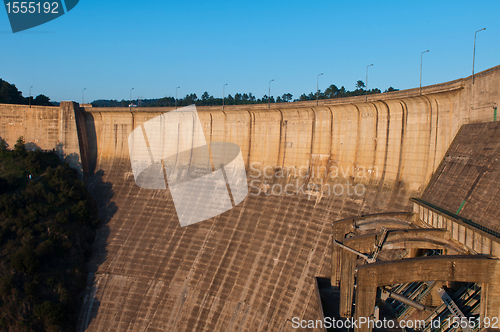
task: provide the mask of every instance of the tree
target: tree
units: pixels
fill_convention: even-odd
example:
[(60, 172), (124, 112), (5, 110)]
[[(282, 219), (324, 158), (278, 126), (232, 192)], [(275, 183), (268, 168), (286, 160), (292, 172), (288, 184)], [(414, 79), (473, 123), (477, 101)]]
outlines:
[(51, 105), (50, 100), (50, 98), (42, 94), (40, 94), (34, 99), (33, 100), (33, 105), (48, 106), (50, 106)]
[(332, 84), (325, 90), (325, 93), (324, 93), (327, 98), (333, 98), (338, 97), (339, 91), (339, 90), (336, 85)]
[(206, 91), (202, 94), (201, 99), (202, 101), (206, 101), (212, 97), (208, 94), (208, 92)]
[(390, 87), (383, 92), (385, 93), (386, 92), (390, 92), (399, 91), (399, 89), (396, 89), (391, 86), (392, 87)]
[(365, 88), (365, 83), (363, 81), (359, 80), (358, 80), (356, 84), (356, 88), (359, 89)]
[(0, 156), (3, 156), (5, 152), (6, 150), (7, 152), (8, 145), (6, 141), (4, 139), (0, 138)]
[(17, 89), (15, 85), (9, 83), (1, 79), (0, 80), (0, 103), (21, 104), (28, 104), (28, 102), (26, 98), (22, 97), (22, 93)]
[(304, 93), (299, 97), (299, 101), (305, 101), (309, 100), (308, 96)]
[(281, 98), (283, 101), (284, 102), (290, 102), (292, 99), (293, 95), (289, 93), (284, 93), (286, 94), (283, 94)]
[(25, 142), (23, 136), (20, 136), (17, 140), (15, 145), (14, 147), (14, 151), (16, 155), (20, 156), (24, 156), (26, 153), (26, 149), (24, 144)]

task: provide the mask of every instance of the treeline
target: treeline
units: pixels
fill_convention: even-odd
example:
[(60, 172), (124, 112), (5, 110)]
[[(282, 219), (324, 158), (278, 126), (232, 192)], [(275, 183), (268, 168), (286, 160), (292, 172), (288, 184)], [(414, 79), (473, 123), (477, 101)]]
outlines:
[[(303, 94), (297, 99), (293, 99), (293, 95), (288, 93), (275, 97), (273, 96), (269, 97), (265, 95), (260, 98), (256, 98), (252, 93), (237, 93), (233, 96), (230, 94), (224, 98), (224, 105), (237, 105), (267, 103), (283, 103), (295, 101), (303, 101), (321, 99), (329, 99), (356, 96), (367, 94), (372, 94), (381, 93), (381, 90), (377, 88), (371, 89), (366, 92), (364, 89), (365, 85), (363, 81), (357, 81), (355, 90), (351, 91), (346, 90), (344, 86), (340, 88), (333, 84), (328, 87), (325, 91), (313, 92), (307, 94)], [(156, 99), (147, 99), (121, 100), (96, 100), (92, 102), (92, 107), (127, 107), (131, 104), (135, 106), (144, 107), (172, 107), (176, 105), (180, 107), (194, 104), (197, 106), (215, 106), (223, 104), (223, 98), (215, 98), (206, 91), (205, 91), (200, 98), (194, 93), (186, 95), (184, 98), (177, 99), (177, 103), (174, 97), (167, 97)], [(399, 90), (389, 86), (384, 92), (398, 91)]]
[[(356, 89), (352, 91), (346, 90), (344, 86), (340, 88), (333, 84), (328, 87), (323, 93), (322, 91), (316, 92), (312, 92), (307, 95), (303, 94), (297, 99), (294, 101), (303, 101), (321, 99), (325, 99), (342, 98), (347, 97), (358, 96), (368, 94), (376, 94), (381, 93), (381, 89), (375, 88), (365, 91), (365, 82), (358, 80), (356, 84)], [(390, 92), (399, 91), (399, 89), (396, 89), (391, 86), (383, 92)]]
[[(26, 98), (22, 96), (22, 92), (18, 90), (14, 84), (11, 84), (1, 79), (0, 80), (0, 103), (9, 104), (15, 104), (26, 105), (30, 104), (30, 97)], [(33, 98), (31, 96), (31, 105), (48, 106), (53, 106), (59, 104), (50, 102), (50, 98), (42, 94), (41, 94)]]
[(26, 151), (22, 137), (15, 143), (14, 150), (9, 150), (5, 141), (0, 138), (0, 331), (76, 331), (77, 312), (82, 292), (86, 288), (87, 267), (97, 224), (97, 211), (95, 203), (82, 182), (77, 179), (76, 171), (72, 170), (67, 163), (62, 164), (54, 152)]

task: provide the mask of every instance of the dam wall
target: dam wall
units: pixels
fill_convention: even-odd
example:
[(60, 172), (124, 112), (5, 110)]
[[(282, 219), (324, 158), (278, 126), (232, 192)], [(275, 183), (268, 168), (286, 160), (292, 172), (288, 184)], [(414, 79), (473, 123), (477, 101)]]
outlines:
[(16, 105), (6, 104), (0, 104), (0, 138), (5, 140), (12, 150), (18, 138), (22, 136), (25, 141), (27, 150), (39, 149), (44, 150), (55, 150), (61, 159), (68, 162), (72, 168), (76, 169), (79, 173), (83, 174), (83, 168), (80, 149), (80, 142), (86, 141), (86, 137), (79, 137), (77, 133), (84, 134), (86, 133), (77, 130), (77, 120), (83, 120), (82, 116), (77, 108), (77, 104), (72, 102), (61, 102), (60, 107)]
[[(499, 102), (500, 67), (496, 67), (475, 75), (475, 84), (471, 84), (470, 78), (423, 88), (421, 96), (418, 89), (369, 96), (367, 103), (364, 96), (340, 99), (307, 102), (275, 104), (269, 109), (264, 105), (215, 107), (197, 107), (207, 142), (231, 142), (240, 145), (250, 179), (255, 175), (273, 175), (282, 167), (289, 176), (294, 168), (310, 175), (307, 181), (314, 182), (324, 178), (324, 183), (340, 178), (354, 178), (354, 182), (373, 183), (383, 183), (393, 187), (404, 186), (407, 191), (420, 193), (436, 169), (461, 125), (466, 123), (492, 121), (494, 117), (494, 108)], [(86, 108), (84, 113), (87, 120), (87, 131), (93, 133), (89, 139), (91, 152), (91, 171), (112, 161), (129, 159), (127, 139), (131, 131), (145, 122), (171, 109), (162, 108)], [(267, 181), (275, 183), (278, 179)]]
[[(280, 104), (234, 106), (197, 108), (207, 142), (232, 142), (240, 146), (246, 168), (250, 193), (239, 205), (211, 219), (181, 228), (169, 190), (140, 189), (135, 183), (129, 158), (128, 135), (138, 126), (172, 108), (82, 108), (70, 103), (66, 116), (57, 115), (57, 109), (48, 109), (54, 117), (46, 125), (59, 124), (58, 136), (67, 128), (74, 139), (72, 146), (66, 137), (62, 147), (62, 155), (78, 152), (88, 188), (98, 202), (102, 225), (97, 233), (90, 267), (89, 284), (79, 318), (78, 331), (135, 330), (149, 331), (294, 331), (292, 319), (322, 319), (315, 291), (315, 277), (331, 275), (331, 223), (335, 220), (371, 213), (391, 211), (412, 211), (411, 197), (420, 197), (462, 124), (493, 121), (496, 106), (500, 101), (500, 66), (475, 75), (474, 86), (469, 78), (423, 88), (421, 96), (418, 89), (375, 95), (340, 99)], [(1, 121), (15, 114), (21, 121), (34, 112), (25, 107), (14, 110), (11, 105), (0, 105)], [(19, 133), (31, 130), (27, 125), (15, 132), (2, 121), (0, 135), (12, 146)], [(55, 148), (60, 142), (55, 139), (44, 148)], [(285, 185), (294, 184), (289, 192), (278, 191)], [(322, 331), (306, 327), (303, 331)]]

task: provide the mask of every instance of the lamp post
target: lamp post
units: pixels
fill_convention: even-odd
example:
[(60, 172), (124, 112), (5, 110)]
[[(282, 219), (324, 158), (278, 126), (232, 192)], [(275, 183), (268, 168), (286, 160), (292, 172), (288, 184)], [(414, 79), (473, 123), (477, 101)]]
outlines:
[(365, 102), (367, 101), (367, 97), (368, 85), (368, 67), (373, 66), (373, 64), (371, 64), (367, 66), (366, 69), (366, 77), (365, 82), (366, 80), (365, 95)]
[(131, 99), (132, 101), (132, 90), (134, 90), (134, 88), (131, 88), (130, 91), (129, 107), (130, 110), (132, 105)]
[(176, 90), (175, 105), (175, 109), (177, 109), (177, 92), (180, 87), (179, 85), (177, 88), (176, 86)]
[(30, 86), (29, 101), (29, 108), (31, 108), (31, 90), (33, 86)]
[(223, 85), (223, 99), (222, 108), (224, 111), (224, 106), (225, 92), (225, 86), (228, 85), (227, 83)]
[(85, 87), (82, 91), (82, 106), (84, 103), (84, 92), (86, 89)]
[(324, 74), (322, 73), (320, 74), (318, 74), (317, 77), (317, 106), (319, 103), (319, 76), (321, 76)]
[(269, 81), (269, 88), (268, 103), (268, 110), (270, 107), (270, 95), (271, 97), (270, 93), (270, 89), (271, 83), (272, 82), (275, 80), (273, 79)]
[(473, 58), (472, 75), (472, 82), (474, 85), (474, 74), (475, 58), (476, 41), (476, 38), (477, 32), (485, 30), (485, 28), (478, 30), (475, 32), (474, 39), (474, 43)]
[(429, 50), (425, 50), (427, 51), (421, 52), (420, 72), (420, 96), (422, 93), (422, 58), (423, 54), (429, 52)]

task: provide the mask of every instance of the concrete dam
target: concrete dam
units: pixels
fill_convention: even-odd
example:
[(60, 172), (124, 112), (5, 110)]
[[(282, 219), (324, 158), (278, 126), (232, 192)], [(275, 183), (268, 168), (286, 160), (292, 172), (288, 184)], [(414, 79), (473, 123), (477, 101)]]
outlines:
[[(484, 154), (463, 153), (451, 158), (447, 154), (461, 127), (469, 123), (469, 137), (482, 138), (486, 129), (473, 125), (495, 121), (500, 100), (500, 65), (475, 75), (473, 85), (470, 77), (419, 89), (340, 99), (265, 105), (249, 105), (196, 108), (207, 143), (230, 142), (240, 147), (247, 173), (249, 194), (239, 205), (217, 216), (190, 226), (180, 227), (170, 191), (139, 188), (135, 182), (129, 154), (128, 138), (133, 130), (173, 108), (84, 108), (73, 102), (62, 102), (60, 107), (29, 107), (22, 105), (0, 105), (0, 136), (12, 147), (19, 136), (24, 136), (28, 148), (53, 149), (79, 171), (97, 202), (102, 223), (95, 240), (87, 290), (78, 325), (80, 331), (295, 331), (293, 320), (322, 320), (323, 308), (318, 296), (316, 277), (330, 278), (333, 286), (341, 287), (341, 280), (351, 280), (351, 275), (341, 276), (350, 267), (335, 248), (333, 241), (344, 239), (348, 231), (332, 229), (332, 223), (349, 218), (392, 212), (421, 214), (414, 199), (421, 199), (455, 212), (464, 200), (462, 212), (479, 227), (500, 232), (498, 174), (490, 166), (495, 154), (491, 154), (490, 163), (477, 162), (491, 186), (473, 176), (456, 179), (456, 166), (484, 159)], [(486, 254), (498, 257), (500, 252), (493, 239)], [(351, 302), (341, 302), (341, 315), (351, 315)], [(359, 298), (359, 312), (370, 312), (371, 304)], [(371, 289), (359, 279), (361, 289), (371, 295)], [(341, 289), (346, 298), (356, 302), (350, 291)], [(325, 331), (317, 327), (304, 327), (301, 331)], [(474, 249), (474, 237), (465, 244)], [(479, 141), (473, 151), (486, 146)], [(370, 275), (366, 267), (359, 275)], [(487, 276), (482, 276), (481, 282), (488, 283)], [(497, 149), (492, 142), (488, 149)]]

